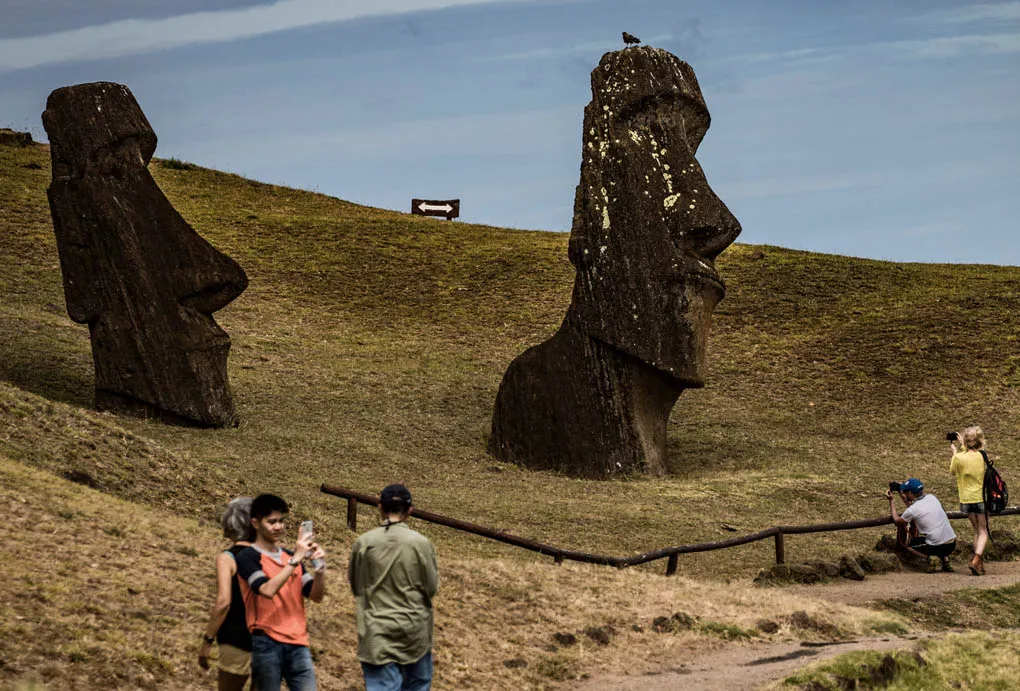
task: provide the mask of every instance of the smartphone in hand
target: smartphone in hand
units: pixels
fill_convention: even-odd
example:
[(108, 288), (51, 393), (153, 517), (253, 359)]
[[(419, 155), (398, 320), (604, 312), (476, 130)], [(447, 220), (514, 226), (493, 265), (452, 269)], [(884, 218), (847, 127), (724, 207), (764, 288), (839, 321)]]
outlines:
[(314, 535), (313, 521), (309, 520), (301, 522), (299, 529), (299, 539), (303, 538), (309, 535)]
[[(306, 520), (301, 523), (299, 529), (299, 539), (309, 535), (314, 536), (314, 528), (312, 520)], [(317, 571), (321, 569), (324, 565), (324, 560), (320, 559), (313, 559), (312, 562), (313, 568)]]

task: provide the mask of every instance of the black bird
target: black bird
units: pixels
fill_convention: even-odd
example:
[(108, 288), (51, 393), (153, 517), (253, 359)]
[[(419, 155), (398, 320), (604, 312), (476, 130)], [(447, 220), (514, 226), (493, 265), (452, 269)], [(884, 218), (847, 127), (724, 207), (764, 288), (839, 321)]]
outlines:
[(642, 41), (640, 39), (625, 31), (621, 33), (624, 41), (628, 45), (634, 44), (638, 44)]

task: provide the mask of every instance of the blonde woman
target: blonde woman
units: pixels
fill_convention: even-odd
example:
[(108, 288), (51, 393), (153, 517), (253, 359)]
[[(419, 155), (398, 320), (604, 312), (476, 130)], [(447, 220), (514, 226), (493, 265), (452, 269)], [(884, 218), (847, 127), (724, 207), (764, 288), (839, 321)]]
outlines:
[[(985, 468), (985, 461), (980, 451), (986, 446), (983, 432), (979, 426), (971, 426), (964, 430), (962, 437), (958, 433), (950, 442), (952, 457), (949, 471), (956, 477), (961, 511), (967, 515), (974, 531), (974, 556), (968, 564), (970, 570), (974, 576), (984, 575), (985, 569), (982, 556), (988, 539), (988, 531), (983, 492)], [(961, 448), (957, 448), (957, 443), (961, 443)]]
[(209, 656), (213, 642), (217, 642), (219, 650), (218, 671), (218, 691), (241, 691), (249, 679), (252, 643), (246, 622), (244, 602), (239, 589), (236, 561), (237, 554), (251, 545), (254, 538), (250, 517), (252, 497), (240, 497), (230, 501), (221, 518), (223, 533), (233, 543), (231, 547), (219, 553), (216, 558), (217, 594), (204, 634), (198, 657), (199, 665), (204, 669), (209, 669)]

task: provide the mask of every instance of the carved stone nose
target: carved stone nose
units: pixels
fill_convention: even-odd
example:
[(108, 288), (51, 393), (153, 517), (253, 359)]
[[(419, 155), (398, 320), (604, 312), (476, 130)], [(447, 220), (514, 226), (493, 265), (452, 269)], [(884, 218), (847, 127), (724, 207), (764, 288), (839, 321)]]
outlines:
[(707, 194), (702, 195), (701, 203), (695, 205), (694, 216), (691, 220), (691, 226), (683, 232), (683, 244), (686, 249), (705, 259), (713, 260), (737, 239), (742, 229), (740, 223), (713, 191), (707, 188)]

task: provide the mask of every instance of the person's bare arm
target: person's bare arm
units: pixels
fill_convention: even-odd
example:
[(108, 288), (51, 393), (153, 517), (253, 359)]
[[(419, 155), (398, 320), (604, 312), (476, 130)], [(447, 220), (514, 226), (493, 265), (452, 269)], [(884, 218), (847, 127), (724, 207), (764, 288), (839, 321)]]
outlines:
[[(209, 618), (204, 634), (205, 639), (214, 638), (225, 619), (231, 604), (232, 596), (232, 580), (236, 574), (236, 566), (234, 558), (228, 552), (221, 552), (216, 559), (217, 587), (217, 595), (210, 612)], [(199, 665), (204, 669), (208, 669), (208, 655), (212, 645), (203, 640), (199, 653)]]
[[(282, 586), (286, 583), (293, 573), (296, 567), (285, 564), (282, 570), (272, 578), (264, 582), (258, 589), (258, 594), (263, 597), (270, 599), (274, 597)], [(298, 563), (303, 560), (309, 551), (310, 543), (307, 537), (301, 537), (297, 542), (292, 560)]]
[(889, 501), (891, 517), (894, 523), (898, 526), (908, 526), (908, 521), (904, 520), (898, 513), (895, 504), (892, 491), (887, 489), (886, 495)]

